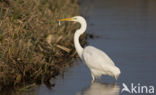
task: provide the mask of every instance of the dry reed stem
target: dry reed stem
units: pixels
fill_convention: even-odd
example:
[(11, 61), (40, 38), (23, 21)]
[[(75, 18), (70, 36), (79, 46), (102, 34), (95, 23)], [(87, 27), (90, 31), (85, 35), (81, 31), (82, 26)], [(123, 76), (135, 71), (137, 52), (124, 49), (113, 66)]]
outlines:
[[(62, 23), (62, 27), (58, 25), (57, 19), (79, 15), (79, 7), (76, 0), (20, 0), (5, 0), (0, 2), (0, 86), (1, 90), (7, 87), (17, 87), (23, 85), (31, 84), (35, 82), (41, 82), (42, 78), (46, 75), (46, 80), (50, 79), (50, 78), (55, 76), (62, 72), (65, 66), (72, 64), (76, 55), (73, 43), (73, 36), (74, 32), (73, 31), (77, 28), (77, 24), (66, 23)], [(48, 35), (53, 35), (54, 38), (48, 38), (47, 39)], [(7, 1), (8, 3), (4, 2)]]

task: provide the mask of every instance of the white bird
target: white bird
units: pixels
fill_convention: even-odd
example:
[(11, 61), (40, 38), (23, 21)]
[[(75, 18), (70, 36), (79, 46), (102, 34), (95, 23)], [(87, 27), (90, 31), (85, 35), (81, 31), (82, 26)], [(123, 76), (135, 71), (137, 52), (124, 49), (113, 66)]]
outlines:
[(95, 78), (101, 77), (102, 75), (106, 75), (110, 76), (115, 77), (116, 81), (117, 80), (120, 73), (120, 69), (116, 66), (115, 65), (114, 63), (106, 53), (101, 50), (96, 48), (92, 46), (87, 46), (84, 48), (82, 48), (81, 44), (80, 46), (79, 37), (86, 31), (87, 25), (86, 21), (83, 17), (79, 16), (74, 16), (76, 17), (61, 19), (58, 21), (72, 21), (80, 23), (81, 26), (80, 29), (76, 30), (76, 31), (74, 35), (74, 44), (77, 52), (82, 61), (86, 64), (89, 69), (90, 69), (92, 78), (92, 82), (94, 82)]

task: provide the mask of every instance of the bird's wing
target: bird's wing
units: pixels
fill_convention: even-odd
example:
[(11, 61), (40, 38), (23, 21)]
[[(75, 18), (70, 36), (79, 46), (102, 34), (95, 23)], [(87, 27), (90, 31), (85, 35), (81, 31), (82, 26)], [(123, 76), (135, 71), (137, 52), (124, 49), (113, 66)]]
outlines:
[(114, 63), (107, 54), (100, 50), (96, 48), (91, 46), (88, 46), (84, 49), (83, 54), (83, 58), (86, 64), (90, 66), (88, 67), (101, 68), (99, 67), (110, 66), (114, 66), (115, 64)]

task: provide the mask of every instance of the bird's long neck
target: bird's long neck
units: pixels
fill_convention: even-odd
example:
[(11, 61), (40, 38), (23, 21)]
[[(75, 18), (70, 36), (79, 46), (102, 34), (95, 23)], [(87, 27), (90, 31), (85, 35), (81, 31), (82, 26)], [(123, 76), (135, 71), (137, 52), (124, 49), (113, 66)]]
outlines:
[(84, 22), (80, 22), (81, 28), (76, 31), (74, 35), (74, 44), (77, 52), (80, 58), (82, 59), (82, 57), (83, 49), (81, 45), (80, 46), (79, 38), (86, 30), (87, 25), (86, 22), (87, 21), (82, 21)]

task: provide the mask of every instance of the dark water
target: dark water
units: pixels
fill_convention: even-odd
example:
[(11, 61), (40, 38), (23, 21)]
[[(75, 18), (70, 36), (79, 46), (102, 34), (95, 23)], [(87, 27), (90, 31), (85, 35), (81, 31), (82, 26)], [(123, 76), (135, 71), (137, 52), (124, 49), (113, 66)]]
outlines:
[(151, 88), (148, 86), (153, 86), (155, 91), (156, 83), (156, 25), (156, 0), (91, 0), (91, 2), (87, 1), (81, 5), (86, 6), (91, 6), (90, 10), (87, 10), (91, 13), (88, 20), (88, 27), (87, 32), (92, 33), (100, 37), (99, 38), (91, 39), (89, 40), (89, 44), (94, 46), (106, 52), (112, 59), (115, 63), (121, 70), (121, 74), (117, 82), (112, 78), (105, 76), (102, 77), (102, 82), (97, 82), (91, 85), (91, 76), (89, 71), (87, 67), (80, 62), (78, 65), (74, 65), (69, 71), (65, 72), (64, 78), (60, 77), (57, 78), (55, 87), (49, 90), (44, 84), (36, 89), (35, 92), (38, 95), (133, 95), (137, 94), (131, 92), (131, 94), (127, 92), (120, 93), (123, 88), (123, 82), (127, 85), (129, 89), (131, 89), (131, 85), (135, 85), (138, 94), (139, 93), (138, 89), (144, 86), (147, 88), (142, 91), (141, 95), (146, 95), (144, 94), (151, 95), (145, 91)]

